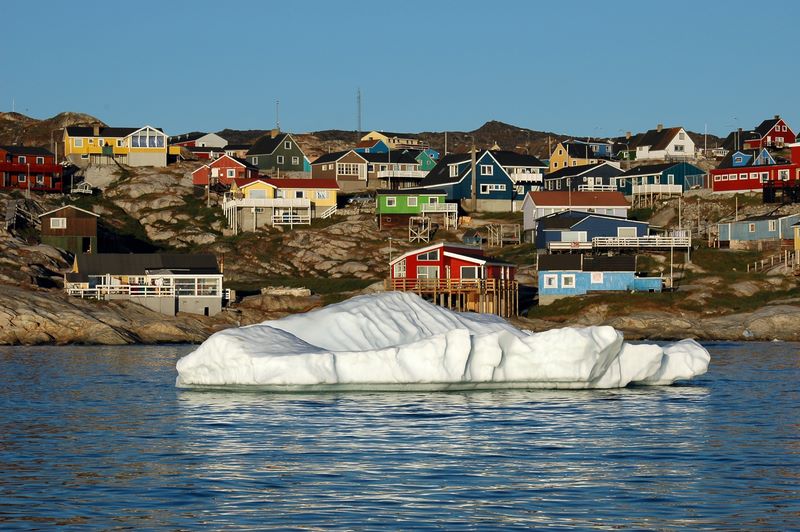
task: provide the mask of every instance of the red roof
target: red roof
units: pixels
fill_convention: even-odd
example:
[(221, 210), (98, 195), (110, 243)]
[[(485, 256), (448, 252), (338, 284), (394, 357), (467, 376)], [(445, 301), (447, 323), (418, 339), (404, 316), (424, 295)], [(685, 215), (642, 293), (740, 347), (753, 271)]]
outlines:
[(265, 182), (277, 188), (302, 188), (339, 189), (338, 182), (334, 179), (312, 178), (273, 178), (271, 179), (264, 179)]
[(260, 177), (254, 178), (240, 178), (232, 179), (231, 181), (235, 182), (236, 185), (241, 188), (243, 186), (248, 185), (252, 183), (257, 181), (261, 181), (265, 183), (270, 184), (268, 180)]
[(616, 191), (591, 192), (586, 191), (533, 191), (529, 193), (531, 199), (536, 206), (542, 206), (557, 207), (570, 206), (581, 207), (585, 206), (592, 207), (630, 207), (629, 202), (625, 198), (622, 192)]

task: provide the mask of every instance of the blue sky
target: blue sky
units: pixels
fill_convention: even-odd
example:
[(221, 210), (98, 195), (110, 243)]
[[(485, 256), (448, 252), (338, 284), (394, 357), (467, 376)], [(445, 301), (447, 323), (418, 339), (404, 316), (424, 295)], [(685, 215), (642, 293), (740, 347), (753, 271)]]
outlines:
[(193, 130), (268, 129), (275, 124), (275, 100), (280, 100), (280, 128), (294, 132), (356, 128), (356, 90), (362, 91), (362, 130), (414, 131), (472, 130), (491, 119), (533, 129), (574, 135), (609, 136), (651, 129), (658, 123), (721, 135), (737, 127), (750, 128), (778, 113), (795, 129), (800, 129), (796, 92), (800, 75), (794, 55), (800, 18), (800, 2), (775, 2), (766, 7), (735, 1), (591, 1), (398, 2), (394, 8), (375, 2), (296, 1), (268, 2), (147, 1), (123, 2), (4, 1), (4, 51), (0, 56), (0, 111), (15, 110), (40, 119), (65, 111), (85, 112), (115, 126), (155, 125), (172, 134)]

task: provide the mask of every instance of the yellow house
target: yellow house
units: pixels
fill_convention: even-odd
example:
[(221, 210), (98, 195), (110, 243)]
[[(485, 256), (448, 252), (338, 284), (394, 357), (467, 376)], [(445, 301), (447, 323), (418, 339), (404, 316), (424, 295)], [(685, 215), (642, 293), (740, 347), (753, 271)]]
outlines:
[(337, 196), (339, 188), (335, 179), (265, 179), (260, 178), (249, 180), (235, 180), (230, 189), (225, 195), (222, 206), (230, 227), (237, 233), (241, 230), (255, 230), (259, 227), (281, 225), (310, 225), (314, 218), (327, 218), (336, 213), (337, 207)]
[(407, 149), (424, 150), (430, 147), (428, 143), (409, 134), (402, 134), (376, 131), (372, 131), (361, 137), (361, 141), (381, 141), (392, 150)]
[(167, 135), (159, 129), (148, 126), (137, 128), (123, 128), (94, 125), (89, 127), (81, 126), (65, 127), (63, 140), (65, 158), (80, 166), (91, 164), (97, 165), (118, 163), (130, 166), (147, 166), (162, 167), (167, 165), (168, 155), (178, 155), (180, 148), (168, 146)]
[(551, 154), (549, 170), (551, 172), (568, 167), (594, 164), (600, 161), (594, 154), (589, 144), (565, 141), (557, 144)]

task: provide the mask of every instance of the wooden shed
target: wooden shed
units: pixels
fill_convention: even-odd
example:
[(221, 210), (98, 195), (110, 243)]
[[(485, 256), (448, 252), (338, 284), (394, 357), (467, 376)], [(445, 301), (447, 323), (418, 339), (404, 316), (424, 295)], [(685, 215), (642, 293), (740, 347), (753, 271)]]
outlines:
[(99, 215), (72, 205), (68, 205), (44, 213), (39, 216), (41, 223), (41, 235), (42, 243), (68, 251), (76, 255), (83, 253), (97, 253), (97, 222)]

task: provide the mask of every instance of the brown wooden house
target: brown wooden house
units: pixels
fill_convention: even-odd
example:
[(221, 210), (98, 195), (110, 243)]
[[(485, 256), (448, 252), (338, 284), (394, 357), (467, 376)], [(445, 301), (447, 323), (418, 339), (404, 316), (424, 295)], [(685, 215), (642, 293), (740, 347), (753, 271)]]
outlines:
[(67, 205), (39, 215), (41, 222), (41, 235), (42, 243), (68, 251), (76, 255), (83, 253), (97, 253), (97, 221), (99, 215), (71, 205)]

